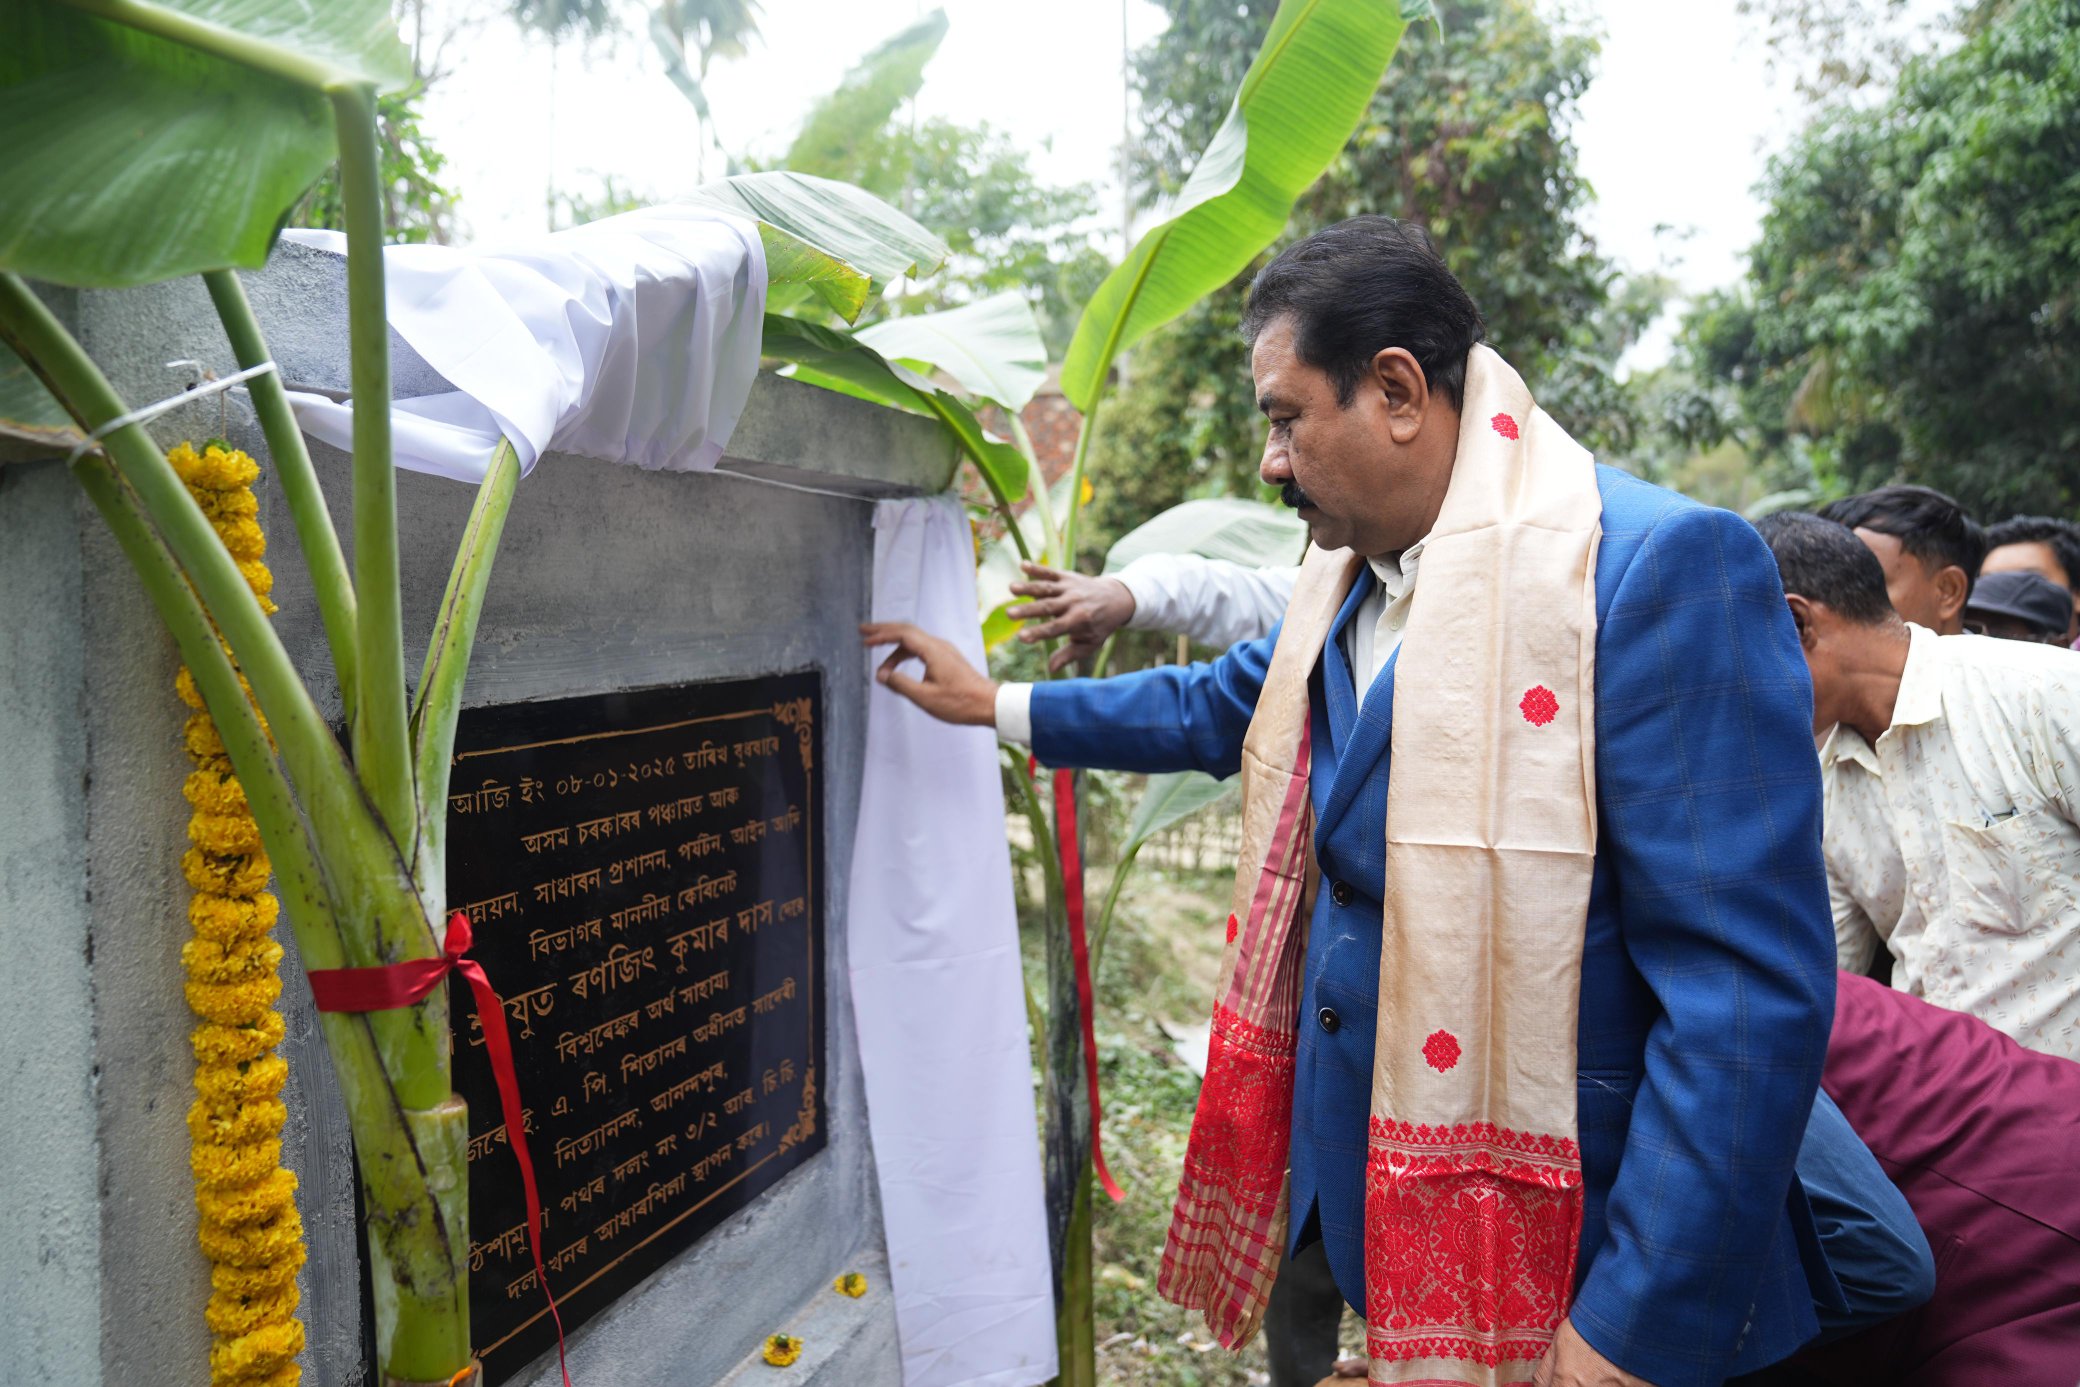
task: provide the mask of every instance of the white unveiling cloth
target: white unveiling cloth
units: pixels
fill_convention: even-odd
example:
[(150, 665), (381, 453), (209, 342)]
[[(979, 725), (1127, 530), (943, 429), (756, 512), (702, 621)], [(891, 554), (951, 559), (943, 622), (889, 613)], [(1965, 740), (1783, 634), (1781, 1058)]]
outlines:
[[(395, 455), (398, 466), (470, 482), (481, 481), (500, 436), (510, 438), (525, 472), (549, 449), (657, 470), (706, 470), (716, 464), (744, 406), (759, 363), (768, 274), (756, 225), (749, 219), (688, 205), (664, 205), (481, 251), (433, 245), (395, 245), (385, 249), (387, 315), (393, 328), (455, 390), (392, 402)], [(303, 431), (342, 449), (351, 447), (352, 405), (307, 392), (290, 393)], [(287, 240), (344, 255), (345, 239), (336, 231), (289, 230)]]
[[(879, 685), (871, 685), (862, 794), (850, 877), (849, 964), (906, 1387), (1029, 1387), (1056, 1376), (1056, 1331), (1023, 987), (997, 748), (990, 729), (943, 725)], [(876, 506), (872, 612), (876, 621), (907, 621), (955, 643), (977, 668), (984, 667), (970, 527), (956, 498), (885, 501)], [(887, 651), (869, 652), (870, 670)]]

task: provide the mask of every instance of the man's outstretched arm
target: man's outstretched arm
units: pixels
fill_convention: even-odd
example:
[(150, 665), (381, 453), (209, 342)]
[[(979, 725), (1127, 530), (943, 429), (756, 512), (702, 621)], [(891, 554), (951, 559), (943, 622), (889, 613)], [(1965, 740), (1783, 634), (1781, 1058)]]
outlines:
[[(895, 647), (877, 670), (877, 680), (945, 722), (995, 728), (1009, 740), (1029, 740), (1037, 757), (1046, 764), (1153, 773), (1191, 769), (1226, 778), (1239, 768), (1241, 747), (1276, 640), (1276, 631), (1262, 640), (1238, 645), (1210, 664), (1166, 667), (1099, 680), (1067, 680), (1035, 685), (1000, 685), (972, 667), (952, 645), (899, 622), (863, 625), (862, 637), (870, 647)], [(908, 670), (921, 662), (921, 676)]]

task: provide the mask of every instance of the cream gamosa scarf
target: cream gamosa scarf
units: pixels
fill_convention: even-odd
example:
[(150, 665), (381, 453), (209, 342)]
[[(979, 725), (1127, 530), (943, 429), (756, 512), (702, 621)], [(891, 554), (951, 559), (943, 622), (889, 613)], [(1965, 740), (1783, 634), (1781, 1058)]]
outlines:
[[(1391, 736), (1382, 954), (1366, 1177), (1365, 1296), (1372, 1383), (1496, 1384), (1526, 1380), (1569, 1307), (1584, 1203), (1576, 1120), (1576, 1030), (1584, 925), (1596, 837), (1593, 728), (1594, 576), (1602, 509), (1591, 457), (1533, 402), (1521, 378), (1488, 347), (1471, 352), (1453, 477), (1430, 539), (1397, 661)], [(1201, 1311), (1221, 1343), (1236, 1348), (1257, 1331), (1284, 1249), (1301, 968), (1313, 888), (1308, 678), (1363, 560), (1349, 551), (1313, 552), (1303, 566), (1245, 743), (1242, 758), (1243, 842), (1208, 1060), (1158, 1284), (1166, 1298)]]

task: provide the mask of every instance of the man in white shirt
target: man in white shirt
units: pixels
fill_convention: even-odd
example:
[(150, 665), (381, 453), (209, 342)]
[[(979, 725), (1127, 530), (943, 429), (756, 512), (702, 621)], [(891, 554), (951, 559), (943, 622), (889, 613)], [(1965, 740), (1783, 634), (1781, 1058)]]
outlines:
[[(1022, 565), (1029, 581), (1012, 586), (1013, 594), (1030, 599), (1006, 614), (1029, 624), (1017, 633), (1024, 644), (1062, 636), (1064, 643), (1049, 660), (1053, 672), (1092, 653), (1117, 629), (1175, 631), (1198, 643), (1223, 647), (1263, 637), (1282, 619), (1299, 567), (1255, 568), (1189, 554), (1143, 556), (1114, 576), (1093, 578), (1028, 562)], [(1425, 543), (1420, 540), (1403, 551), (1367, 560), (1377, 581), (1346, 628), (1342, 644), (1358, 688), (1367, 692), (1398, 646), (1412, 598), (1416, 572)], [(998, 731), (1007, 741), (1030, 742), (1029, 685), (1005, 684), (998, 694)]]
[(1200, 644), (1221, 648), (1262, 637), (1282, 620), (1300, 569), (1296, 566), (1254, 568), (1194, 554), (1157, 553), (1137, 558), (1114, 575), (1092, 577), (1028, 562), (1021, 565), (1028, 579), (1011, 587), (1012, 594), (1029, 599), (1006, 614), (1027, 624), (1016, 635), (1023, 644), (1062, 639), (1048, 666), (1055, 673), (1096, 652), (1117, 629), (1177, 632)]
[(2055, 647), (1969, 636), (1945, 637), (1901, 621), (1887, 599), (1884, 572), (1871, 552), (1846, 527), (1809, 515), (1781, 513), (1758, 526), (1775, 554), (1813, 681), (1825, 792), (1824, 844), (1841, 967), (1861, 972), (1881, 941), (1895, 959), (1894, 986), (1942, 1006), (1973, 1014), (2032, 1048), (2080, 1060), (2080, 662)]

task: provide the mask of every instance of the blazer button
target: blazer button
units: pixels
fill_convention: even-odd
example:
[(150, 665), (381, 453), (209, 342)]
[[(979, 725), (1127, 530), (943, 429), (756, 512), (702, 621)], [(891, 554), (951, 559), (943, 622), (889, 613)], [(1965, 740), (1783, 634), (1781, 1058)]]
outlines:
[(1331, 891), (1332, 901), (1339, 906), (1348, 906), (1354, 898), (1355, 894), (1354, 890), (1347, 881), (1338, 880), (1333, 885)]
[(1336, 1033), (1340, 1028), (1341, 1022), (1339, 1016), (1333, 1008), (1323, 1006), (1318, 1013), (1318, 1021), (1323, 1031), (1332, 1034)]

